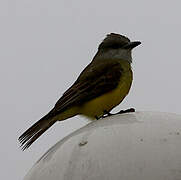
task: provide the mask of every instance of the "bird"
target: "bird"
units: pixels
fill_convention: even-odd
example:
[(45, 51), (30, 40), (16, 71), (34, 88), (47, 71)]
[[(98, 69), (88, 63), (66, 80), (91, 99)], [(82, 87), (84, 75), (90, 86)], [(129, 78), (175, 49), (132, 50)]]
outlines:
[[(82, 115), (87, 117), (92, 120), (96, 120), (113, 114), (109, 113), (114, 107), (120, 104), (129, 92), (132, 82), (133, 78), (133, 74), (131, 65), (132, 61), (132, 49), (141, 44), (140, 40), (131, 42), (129, 38), (123, 35), (115, 33), (109, 33), (103, 40), (99, 45), (97, 52), (90, 63), (85, 68), (80, 74), (76, 80), (71, 87), (67, 89), (56, 103), (52, 110), (34, 124), (21, 135), (18, 139), (21, 144), (22, 150), (28, 149), (32, 144), (35, 141), (48, 129), (54, 124), (59, 121), (62, 121), (77, 115)], [(120, 113), (134, 111), (134, 109), (132, 108), (127, 110), (121, 110)]]

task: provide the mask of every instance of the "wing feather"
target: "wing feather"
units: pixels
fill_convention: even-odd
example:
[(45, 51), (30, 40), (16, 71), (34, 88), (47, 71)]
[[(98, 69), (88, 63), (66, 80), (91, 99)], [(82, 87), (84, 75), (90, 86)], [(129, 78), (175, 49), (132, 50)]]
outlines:
[(54, 108), (59, 114), (61, 112), (72, 106), (81, 105), (88, 101), (112, 90), (118, 85), (122, 73), (122, 69), (120, 64), (118, 63), (111, 63), (113, 64), (108, 64), (103, 67), (99, 69), (94, 73), (89, 73), (85, 72), (86, 76), (83, 75), (85, 74), (81, 74), (78, 79), (63, 95), (57, 102)]

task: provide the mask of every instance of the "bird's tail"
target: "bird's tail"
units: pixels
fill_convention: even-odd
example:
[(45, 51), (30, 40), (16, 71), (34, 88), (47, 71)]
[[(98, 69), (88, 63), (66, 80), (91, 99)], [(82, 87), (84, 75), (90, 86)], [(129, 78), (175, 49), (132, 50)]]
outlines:
[(35, 141), (48, 129), (57, 121), (53, 118), (51, 118), (47, 115), (45, 116), (38, 121), (22, 134), (19, 138), (20, 139), (18, 139), (21, 144), (22, 150), (25, 150), (26, 149)]

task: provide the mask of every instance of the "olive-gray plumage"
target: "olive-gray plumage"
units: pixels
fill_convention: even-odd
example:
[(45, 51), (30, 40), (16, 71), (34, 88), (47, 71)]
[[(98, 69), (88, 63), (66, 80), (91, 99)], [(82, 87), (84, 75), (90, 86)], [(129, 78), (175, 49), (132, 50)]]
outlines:
[(64, 120), (76, 115), (81, 114), (87, 116), (91, 118), (100, 117), (120, 103), (128, 93), (132, 82), (132, 78), (131, 61), (132, 63), (131, 50), (140, 44), (138, 41), (134, 42), (130, 42), (129, 38), (118, 34), (112, 33), (107, 35), (107, 36), (99, 46), (98, 51), (92, 61), (81, 73), (78, 78), (75, 82), (62, 96), (57, 102), (52, 110), (46, 115), (38, 121), (20, 136), (19, 139), (24, 149), (26, 149), (49, 128), (56, 122)]

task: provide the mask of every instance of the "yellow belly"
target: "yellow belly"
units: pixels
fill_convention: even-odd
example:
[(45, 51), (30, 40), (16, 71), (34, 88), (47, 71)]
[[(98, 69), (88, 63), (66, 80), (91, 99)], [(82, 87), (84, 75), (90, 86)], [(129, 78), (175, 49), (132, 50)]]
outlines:
[(132, 73), (131, 69), (128, 71), (123, 73), (123, 74), (121, 77), (119, 84), (116, 89), (112, 90), (112, 91), (107, 93), (92, 100), (84, 104), (80, 109), (80, 113), (83, 115), (85, 115), (91, 118), (95, 118), (95, 116), (99, 116), (98, 117), (103, 115), (105, 110), (108, 111), (109, 111), (119, 104), (121, 103), (124, 98), (128, 93), (130, 89), (132, 81)]

